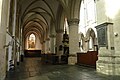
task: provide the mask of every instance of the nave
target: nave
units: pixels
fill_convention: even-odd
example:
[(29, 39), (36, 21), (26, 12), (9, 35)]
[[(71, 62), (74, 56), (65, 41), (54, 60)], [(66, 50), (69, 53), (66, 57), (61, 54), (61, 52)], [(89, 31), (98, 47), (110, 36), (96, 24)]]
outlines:
[[(120, 77), (120, 4), (120, 0), (0, 0), (0, 80), (15, 80), (55, 80), (113, 80), (120, 80), (119, 75)], [(36, 55), (41, 57), (41, 59), (35, 58), (25, 58), (23, 63), (21, 60), (26, 54), (28, 50), (36, 50), (41, 54), (37, 54), (32, 52), (28, 52), (33, 56)], [(96, 67), (96, 69), (75, 65), (79, 63), (81, 66), (81, 64), (90, 65)], [(41, 65), (41, 61), (46, 61), (49, 63), (55, 63), (54, 65), (46, 64)], [(11, 66), (15, 69), (11, 72)], [(64, 66), (63, 63), (67, 63)], [(73, 64), (75, 66), (69, 66)]]
[(12, 71), (9, 71), (7, 74), (7, 76), (5, 80), (119, 80), (120, 78), (119, 76), (107, 76), (107, 75), (96, 72), (97, 71), (93, 68), (90, 68), (77, 65), (57, 65), (45, 64), (41, 64), (41, 59), (40, 57), (36, 58), (32, 57), (34, 58), (25, 58), (23, 62), (21, 62), (21, 64)]

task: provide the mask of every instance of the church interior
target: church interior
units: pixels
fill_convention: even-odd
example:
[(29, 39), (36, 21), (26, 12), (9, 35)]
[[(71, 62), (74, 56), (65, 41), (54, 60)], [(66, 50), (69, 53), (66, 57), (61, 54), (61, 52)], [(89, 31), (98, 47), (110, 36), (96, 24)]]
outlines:
[(120, 9), (119, 0), (0, 0), (0, 80), (120, 80), (120, 40), (120, 13)]

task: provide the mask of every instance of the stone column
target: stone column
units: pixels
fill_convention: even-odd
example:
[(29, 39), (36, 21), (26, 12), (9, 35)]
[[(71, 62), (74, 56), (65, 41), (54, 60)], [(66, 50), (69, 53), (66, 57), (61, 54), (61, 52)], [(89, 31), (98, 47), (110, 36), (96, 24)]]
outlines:
[(18, 1), (14, 0), (14, 7), (13, 14), (14, 18), (13, 16), (13, 24), (12, 22), (13, 29), (13, 33), (12, 33), (14, 37), (15, 35), (15, 31), (16, 25), (16, 21), (17, 9), (17, 2)]
[(38, 36), (36, 36), (35, 45), (35, 49), (37, 50), (41, 50), (41, 45), (40, 40)]
[(16, 53), (17, 59), (17, 65), (21, 64), (20, 63), (20, 42), (18, 38), (17, 39), (17, 45), (16, 43), (17, 47)]
[(45, 41), (43, 41), (42, 44), (42, 54), (46, 53), (45, 52)]
[(12, 39), (13, 42), (12, 49), (13, 47), (12, 52), (12, 60), (14, 65), (16, 66), (15, 61), (16, 63), (16, 43), (14, 35)]
[(29, 49), (29, 38), (28, 36), (25, 40), (25, 49)]
[(18, 44), (17, 49), (17, 65), (19, 65), (20, 61), (20, 46)]
[(22, 63), (24, 60), (24, 51), (22, 45), (20, 45), (20, 59)]
[(77, 63), (77, 55), (76, 54), (79, 50), (79, 41), (78, 28), (79, 20), (77, 19), (70, 19), (72, 20), (68, 20), (69, 30), (69, 53), (68, 64), (75, 65), (73, 64)]
[(12, 58), (12, 47), (11, 44), (8, 48), (8, 72), (10, 68), (10, 62), (9, 62)]
[(6, 73), (7, 69), (7, 65), (6, 62), (7, 64), (6, 55), (6, 50), (5, 52), (6, 48), (5, 49), (6, 42), (6, 28), (8, 25), (9, 20), (8, 22), (9, 19), (8, 16), (9, 18), (9, 13), (10, 9), (9, 11), (10, 0), (0, 0), (0, 80), (5, 80)]
[(16, 13), (17, 9), (17, 1), (15, 0), (14, 1), (13, 14), (14, 18), (13, 16), (12, 28), (13, 26), (12, 30), (13, 28), (12, 32), (13, 30), (12, 34), (14, 43), (13, 41), (14, 45), (13, 43), (13, 63), (16, 67), (16, 61), (17, 63), (16, 58), (16, 39), (15, 41), (16, 37), (15, 35), (16, 25), (16, 17), (17, 13), (16, 15), (17, 11)]
[(63, 53), (63, 47), (62, 49), (63, 44), (62, 46), (63, 42), (62, 44), (64, 30), (57, 30), (56, 33), (57, 31), (56, 37), (56, 41), (57, 53), (56, 53), (59, 57), (60, 59), (60, 57)]
[(49, 50), (50, 46), (50, 40), (51, 39), (47, 38), (45, 44), (46, 53), (49, 53), (50, 52), (50, 48)]
[(55, 53), (55, 35), (50, 35), (50, 53), (56, 54)]

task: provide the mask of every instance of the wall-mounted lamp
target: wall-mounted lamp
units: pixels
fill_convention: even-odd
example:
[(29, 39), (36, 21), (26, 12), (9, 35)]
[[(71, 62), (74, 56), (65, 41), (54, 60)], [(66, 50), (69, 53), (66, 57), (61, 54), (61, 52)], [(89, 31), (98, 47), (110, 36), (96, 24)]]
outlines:
[(114, 33), (115, 37), (119, 36), (118, 35), (118, 33)]

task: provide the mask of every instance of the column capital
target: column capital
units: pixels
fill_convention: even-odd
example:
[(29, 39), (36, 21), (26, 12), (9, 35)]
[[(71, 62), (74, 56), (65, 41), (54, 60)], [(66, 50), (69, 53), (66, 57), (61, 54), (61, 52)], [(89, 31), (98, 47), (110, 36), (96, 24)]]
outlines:
[(68, 24), (69, 26), (72, 25), (78, 25), (79, 23), (79, 19), (75, 19), (77, 18), (68, 20)]
[(60, 29), (55, 31), (58, 33), (63, 33), (65, 31), (62, 29)]
[(49, 35), (50, 38), (54, 38), (57, 37), (53, 34)]

